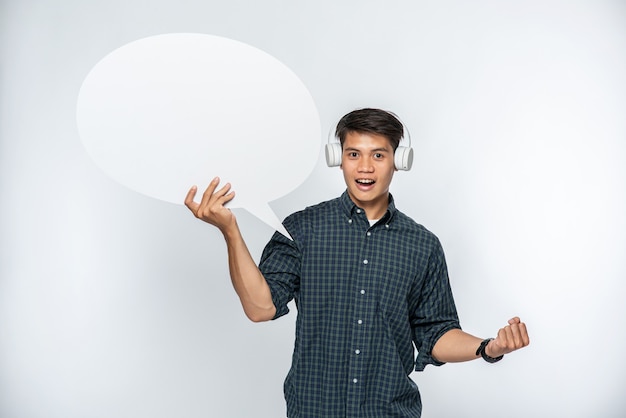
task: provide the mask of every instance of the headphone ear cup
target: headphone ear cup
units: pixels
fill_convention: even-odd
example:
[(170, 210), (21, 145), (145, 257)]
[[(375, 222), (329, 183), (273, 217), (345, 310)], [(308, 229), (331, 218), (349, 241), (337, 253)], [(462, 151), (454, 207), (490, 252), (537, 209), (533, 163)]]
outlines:
[(331, 167), (340, 166), (341, 164), (342, 149), (340, 143), (330, 143), (326, 144), (325, 151), (326, 161), (328, 166)]
[(396, 150), (394, 156), (394, 164), (396, 169), (399, 170), (407, 171), (411, 169), (413, 161), (413, 151), (411, 147), (405, 147), (399, 146)]

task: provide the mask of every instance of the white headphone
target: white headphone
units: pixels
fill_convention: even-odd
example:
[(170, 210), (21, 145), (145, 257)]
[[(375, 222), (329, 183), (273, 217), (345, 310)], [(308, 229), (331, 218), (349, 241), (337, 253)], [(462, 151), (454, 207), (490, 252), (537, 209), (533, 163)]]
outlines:
[[(403, 133), (402, 138), (408, 141), (408, 147), (400, 146), (397, 147), (394, 154), (394, 164), (396, 169), (399, 170), (407, 171), (411, 169), (413, 161), (413, 150), (411, 147), (411, 139), (410, 134), (407, 128), (401, 120), (396, 115), (391, 112), (387, 112), (399, 121), (403, 127)], [(331, 129), (325, 149), (326, 163), (330, 167), (340, 166), (342, 161), (342, 147), (336, 134), (336, 129)], [(331, 142), (331, 138), (334, 138), (334, 142)]]

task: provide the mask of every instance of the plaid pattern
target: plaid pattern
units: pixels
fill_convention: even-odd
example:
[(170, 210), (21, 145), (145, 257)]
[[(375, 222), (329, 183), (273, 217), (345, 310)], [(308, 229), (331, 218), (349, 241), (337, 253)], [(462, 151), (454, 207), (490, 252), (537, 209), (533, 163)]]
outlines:
[[(289, 240), (277, 232), (266, 246), (259, 265), (270, 287), (278, 318), (288, 312), (287, 303), (294, 298), (297, 307), (296, 334), (292, 365), (284, 384), (288, 418), (352, 417), (420, 417), (421, 401), (417, 386), (408, 376), (414, 369), (420, 371), (428, 364), (441, 365), (429, 355), (437, 339), (448, 330), (460, 327), (450, 286), (443, 251), (437, 237), (396, 209), (391, 195), (387, 214), (371, 227), (363, 210), (355, 206), (345, 191), (339, 198), (313, 206), (289, 216), (283, 224), (295, 240)], [(415, 358), (414, 345), (419, 352)]]

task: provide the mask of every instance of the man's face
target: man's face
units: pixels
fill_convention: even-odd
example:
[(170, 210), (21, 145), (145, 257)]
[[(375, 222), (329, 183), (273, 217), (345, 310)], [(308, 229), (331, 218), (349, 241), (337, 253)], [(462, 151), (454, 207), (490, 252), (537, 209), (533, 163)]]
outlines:
[(384, 215), (388, 205), (389, 187), (395, 171), (394, 160), (394, 151), (388, 139), (384, 136), (368, 133), (350, 132), (346, 135), (343, 145), (341, 166), (349, 195), (355, 204), (365, 210), (369, 219), (378, 219)]

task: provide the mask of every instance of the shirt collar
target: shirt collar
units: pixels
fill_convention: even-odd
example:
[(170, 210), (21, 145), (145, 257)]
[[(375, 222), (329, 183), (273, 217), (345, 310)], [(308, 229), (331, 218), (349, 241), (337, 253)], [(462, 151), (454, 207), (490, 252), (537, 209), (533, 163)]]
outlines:
[[(355, 211), (360, 208), (351, 200), (348, 194), (346, 189), (342, 194), (339, 199), (341, 203), (343, 210), (349, 218), (352, 218)], [(392, 220), (394, 216), (397, 211), (393, 197), (390, 192), (389, 197), (389, 202), (388, 207), (386, 212), (381, 219), (388, 223)]]

